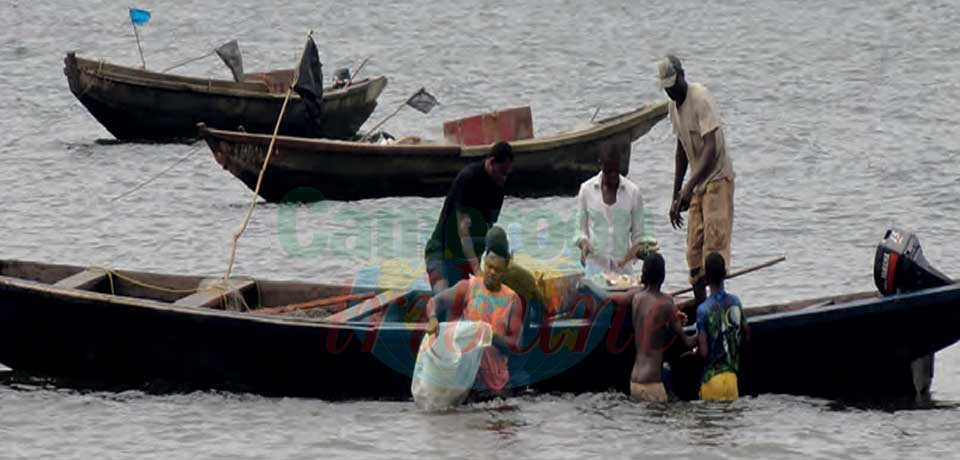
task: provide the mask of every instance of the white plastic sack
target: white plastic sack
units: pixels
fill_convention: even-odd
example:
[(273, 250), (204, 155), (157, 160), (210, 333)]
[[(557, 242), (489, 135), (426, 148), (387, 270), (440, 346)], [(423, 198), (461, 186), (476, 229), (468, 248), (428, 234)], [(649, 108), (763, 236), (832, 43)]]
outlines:
[(493, 332), (489, 323), (472, 321), (440, 322), (436, 335), (425, 335), (421, 343), (416, 362), (411, 387), (412, 395), (418, 408), (429, 411), (440, 411), (449, 409), (462, 403), (472, 387), (479, 369), (482, 355), (485, 348), (491, 345)]

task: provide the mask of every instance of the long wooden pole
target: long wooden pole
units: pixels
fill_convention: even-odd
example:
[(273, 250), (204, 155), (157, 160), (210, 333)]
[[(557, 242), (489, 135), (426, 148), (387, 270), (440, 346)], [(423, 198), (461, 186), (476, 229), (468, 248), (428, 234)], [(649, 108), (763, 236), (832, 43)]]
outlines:
[(131, 14), (131, 23), (134, 30), (137, 43), (140, 56), (141, 57), (142, 67), (145, 71), (146, 68), (144, 56), (142, 50), (141, 44), (139, 38), (138, 30)]
[(227, 269), (223, 279), (229, 281), (237, 249), (239, 239), (247, 227), (257, 202), (258, 197), (264, 175), (273, 151), (278, 132), (294, 87), (297, 83), (299, 76), (299, 70), (300, 66), (298, 65), (295, 71), (294, 76), (286, 94), (271, 139), (263, 164), (259, 173), (255, 188), (252, 195), (252, 200), (241, 226), (234, 235)]
[(369, 61), (370, 57), (366, 57), (362, 62), (351, 74), (347, 85), (351, 84), (356, 77), (364, 67), (367, 63)]
[[(736, 271), (729, 274), (726, 279), (731, 279), (741, 275), (745, 274), (765, 268), (775, 265), (786, 260), (786, 256), (781, 256), (779, 257), (738, 271)], [(694, 289), (690, 287), (670, 293), (671, 296), (676, 296), (690, 292)]]

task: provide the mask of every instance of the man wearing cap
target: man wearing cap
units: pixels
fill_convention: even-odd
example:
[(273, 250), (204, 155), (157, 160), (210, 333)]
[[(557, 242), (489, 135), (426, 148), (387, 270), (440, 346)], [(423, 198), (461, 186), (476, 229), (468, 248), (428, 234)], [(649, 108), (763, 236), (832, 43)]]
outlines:
[[(683, 226), (682, 212), (687, 211), (687, 260), (697, 305), (706, 298), (703, 267), (706, 253), (717, 252), (729, 263), (734, 209), (734, 173), (731, 159), (726, 148), (722, 122), (716, 102), (705, 86), (698, 83), (687, 83), (681, 62), (676, 56), (668, 55), (658, 63), (659, 83), (670, 99), (668, 109), (674, 132), (677, 136), (673, 200), (669, 215), (672, 226), (677, 229)], [(691, 172), (690, 178), (683, 184), (688, 165)]]

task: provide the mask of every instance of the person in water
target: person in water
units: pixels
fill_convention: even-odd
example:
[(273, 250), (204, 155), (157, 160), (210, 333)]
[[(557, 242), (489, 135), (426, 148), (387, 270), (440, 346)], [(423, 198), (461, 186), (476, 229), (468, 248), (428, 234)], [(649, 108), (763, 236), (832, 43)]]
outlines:
[(710, 296), (698, 307), (696, 323), (699, 345), (699, 353), (705, 360), (700, 393), (701, 399), (726, 401), (735, 400), (739, 398), (738, 377), (741, 346), (745, 338), (749, 338), (749, 328), (743, 313), (741, 301), (738, 297), (726, 291), (723, 284), (727, 274), (723, 256), (715, 251), (707, 255), (705, 262), (705, 279), (709, 286)]
[(659, 253), (653, 253), (644, 260), (641, 275), (642, 288), (632, 297), (632, 313), (636, 352), (635, 362), (630, 376), (630, 393), (633, 398), (642, 401), (668, 401), (668, 396), (661, 377), (664, 351), (679, 339), (688, 348), (693, 348), (697, 342), (695, 337), (684, 334), (683, 327), (687, 317), (675, 306), (672, 296), (662, 292), (661, 287), (665, 277), (665, 261)]

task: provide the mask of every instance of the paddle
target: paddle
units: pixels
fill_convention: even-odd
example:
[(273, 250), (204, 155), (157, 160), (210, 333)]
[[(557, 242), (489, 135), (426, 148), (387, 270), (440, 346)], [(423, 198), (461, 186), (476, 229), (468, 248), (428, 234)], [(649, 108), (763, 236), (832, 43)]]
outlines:
[[(786, 260), (786, 256), (781, 256), (774, 259), (740, 270), (728, 274), (727, 279), (731, 279), (741, 275), (745, 274), (765, 268), (775, 265)], [(693, 291), (692, 287), (687, 288), (670, 293), (671, 296), (676, 296)]]

